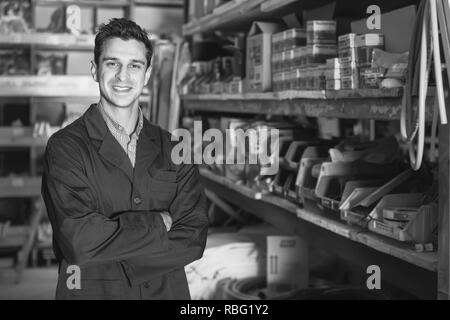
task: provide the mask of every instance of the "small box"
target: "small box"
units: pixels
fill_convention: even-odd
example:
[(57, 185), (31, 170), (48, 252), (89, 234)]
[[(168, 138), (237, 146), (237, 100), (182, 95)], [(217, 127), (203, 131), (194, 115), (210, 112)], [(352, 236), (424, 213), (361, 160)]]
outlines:
[(276, 53), (272, 54), (272, 72), (275, 73), (283, 71), (283, 53), (281, 52)]
[(360, 88), (379, 88), (380, 86), (381, 81), (384, 79), (385, 69), (383, 68), (361, 67), (363, 68), (360, 68)]
[(336, 57), (337, 52), (336, 51), (336, 45), (328, 45), (317, 44), (313, 45), (307, 46), (307, 63), (308, 65), (315, 64), (322, 64), (326, 63), (326, 60), (330, 58)]
[(339, 58), (331, 58), (326, 60), (326, 64), (328, 69), (339, 69), (340, 67), (340, 65)]
[(327, 80), (341, 79), (341, 72), (340, 68), (336, 68), (330, 69), (328, 67), (325, 73), (325, 76)]
[(308, 288), (309, 284), (309, 262), (308, 243), (304, 241), (298, 236), (267, 236), (267, 285), (269, 292), (285, 292), (293, 290), (299, 290)]
[(338, 37), (338, 44), (339, 50), (345, 48), (351, 48), (355, 47), (355, 40), (356, 34), (354, 33), (348, 33), (350, 34), (345, 34)]
[(283, 72), (278, 72), (273, 75), (273, 91), (282, 91), (284, 87), (285, 75), (285, 73)]
[(340, 79), (327, 79), (326, 82), (326, 90), (340, 90), (341, 88), (341, 83)]
[(384, 47), (384, 36), (383, 34), (373, 33), (369, 33), (365, 34), (359, 35), (356, 36), (354, 41), (355, 43), (355, 47)]
[(288, 71), (295, 67), (294, 54), (294, 50), (283, 51), (283, 71)]
[(284, 46), (284, 50), (286, 50), (293, 49), (298, 47), (305, 46), (307, 41), (306, 30), (304, 29), (295, 28), (284, 31), (284, 39), (285, 37)]
[(312, 20), (307, 22), (307, 45), (320, 44), (336, 44), (336, 22), (331, 20)]
[(339, 49), (338, 54), (339, 60), (341, 64), (344, 64), (354, 62), (354, 63), (358, 62), (357, 49), (353, 47), (351, 47), (347, 48)]
[(354, 77), (355, 76), (351, 76), (349, 77), (341, 77), (341, 89), (358, 89), (359, 87), (359, 78), (358, 76)]
[(285, 32), (279, 32), (272, 35), (272, 54), (280, 53), (284, 50), (285, 42)]
[(248, 90), (251, 92), (259, 92), (270, 91), (272, 78), (271, 73), (271, 64), (272, 34), (279, 32), (281, 28), (278, 24), (263, 22), (254, 22), (247, 37), (246, 73), (248, 85)]

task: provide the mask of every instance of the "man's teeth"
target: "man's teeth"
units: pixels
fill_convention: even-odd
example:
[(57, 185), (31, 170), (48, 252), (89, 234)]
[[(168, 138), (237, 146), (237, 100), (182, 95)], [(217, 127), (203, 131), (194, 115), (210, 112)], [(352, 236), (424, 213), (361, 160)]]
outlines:
[(114, 90), (123, 92), (131, 90), (131, 88), (129, 87), (123, 87), (113, 86)]

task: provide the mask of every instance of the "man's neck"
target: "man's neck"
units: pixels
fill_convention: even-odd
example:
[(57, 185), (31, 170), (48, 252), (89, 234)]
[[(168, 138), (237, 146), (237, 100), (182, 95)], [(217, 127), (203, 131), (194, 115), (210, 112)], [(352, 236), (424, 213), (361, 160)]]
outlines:
[(101, 97), (100, 102), (102, 106), (109, 116), (112, 118), (124, 128), (127, 134), (131, 134), (134, 130), (136, 126), (138, 119), (138, 104), (136, 103), (132, 106), (125, 108), (123, 108), (112, 106)]

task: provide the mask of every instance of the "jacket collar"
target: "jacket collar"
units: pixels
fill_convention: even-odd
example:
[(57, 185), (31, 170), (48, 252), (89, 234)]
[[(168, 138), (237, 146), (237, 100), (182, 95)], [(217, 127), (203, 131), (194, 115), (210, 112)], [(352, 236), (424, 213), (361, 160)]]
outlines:
[[(96, 104), (92, 104), (83, 116), (83, 118), (89, 137), (99, 146), (98, 151), (101, 156), (109, 162), (124, 171), (130, 180), (133, 181), (133, 168), (126, 154), (109, 130)], [(136, 170), (145, 169), (149, 168), (155, 160), (161, 151), (161, 134), (159, 128), (153, 125), (144, 117), (142, 130), (141, 130), (137, 144), (136, 159), (135, 166)]]

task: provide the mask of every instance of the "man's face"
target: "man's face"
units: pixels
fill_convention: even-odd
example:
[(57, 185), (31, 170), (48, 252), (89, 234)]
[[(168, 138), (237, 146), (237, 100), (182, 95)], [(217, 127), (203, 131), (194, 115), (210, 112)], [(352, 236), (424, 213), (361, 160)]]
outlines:
[(98, 66), (92, 61), (91, 71), (94, 80), (99, 83), (101, 98), (114, 107), (125, 108), (131, 107), (138, 103), (138, 99), (142, 92), (143, 88), (147, 84), (150, 77), (151, 67), (147, 68), (146, 49), (144, 44), (134, 39), (127, 40), (123, 40), (119, 38), (111, 38), (104, 41), (103, 50), (99, 58)]

